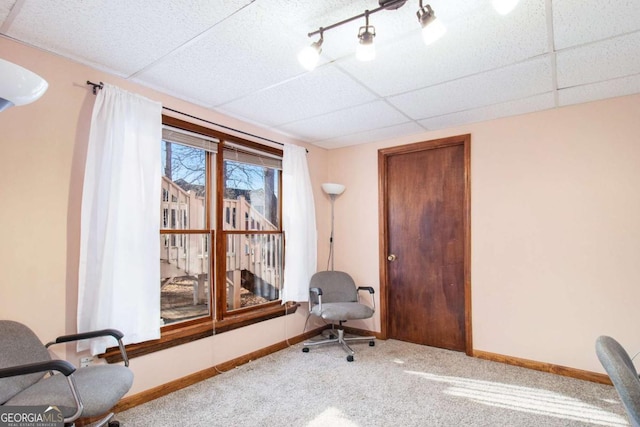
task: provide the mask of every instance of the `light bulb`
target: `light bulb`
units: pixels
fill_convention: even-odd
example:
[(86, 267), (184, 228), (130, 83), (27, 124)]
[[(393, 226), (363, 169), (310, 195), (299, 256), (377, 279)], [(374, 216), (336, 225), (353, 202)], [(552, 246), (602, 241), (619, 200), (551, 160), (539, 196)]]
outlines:
[(309, 71), (312, 71), (316, 67), (319, 60), (319, 54), (316, 49), (310, 46), (306, 46), (299, 52), (298, 56), (298, 60), (303, 67)]
[(372, 42), (371, 44), (359, 44), (356, 49), (356, 58), (361, 61), (370, 61), (376, 58), (376, 53), (375, 46)]
[(358, 35), (359, 43), (356, 49), (356, 58), (361, 61), (370, 61), (376, 58), (376, 53), (375, 46), (373, 42), (375, 35), (375, 27), (366, 25), (368, 26), (361, 27)]
[(304, 48), (299, 52), (298, 56), (298, 60), (303, 67), (309, 71), (312, 71), (317, 66), (322, 49), (321, 48), (323, 40), (321, 37), (321, 39)]
[(422, 35), (424, 43), (428, 45), (434, 42), (443, 36), (446, 32), (446, 28), (441, 21), (436, 18), (422, 29)]

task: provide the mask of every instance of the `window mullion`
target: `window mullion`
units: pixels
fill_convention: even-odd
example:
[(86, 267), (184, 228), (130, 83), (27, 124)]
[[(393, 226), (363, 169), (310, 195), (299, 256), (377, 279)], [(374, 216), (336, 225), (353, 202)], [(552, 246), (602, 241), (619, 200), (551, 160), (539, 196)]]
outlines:
[[(219, 261), (217, 264), (216, 276), (214, 293), (215, 297), (215, 306), (214, 319), (218, 320), (222, 320), (226, 311), (226, 300), (225, 296), (226, 280), (226, 241), (227, 237), (223, 227), (224, 215), (223, 208), (224, 210), (224, 170), (224, 156), (220, 155), (216, 157), (216, 166), (215, 171), (217, 179), (216, 180), (216, 228), (219, 232), (216, 241), (215, 259)], [(224, 139), (220, 144), (220, 152), (224, 152)]]

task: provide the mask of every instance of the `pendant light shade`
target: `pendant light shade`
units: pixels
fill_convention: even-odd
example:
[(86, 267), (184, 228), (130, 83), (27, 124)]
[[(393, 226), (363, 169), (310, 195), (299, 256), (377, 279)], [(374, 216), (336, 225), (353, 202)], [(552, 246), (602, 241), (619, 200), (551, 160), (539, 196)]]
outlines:
[(32, 72), (20, 66), (0, 58), (0, 112), (12, 106), (18, 106), (28, 104), (37, 100), (45, 93), (48, 87), (48, 83), (43, 78)]

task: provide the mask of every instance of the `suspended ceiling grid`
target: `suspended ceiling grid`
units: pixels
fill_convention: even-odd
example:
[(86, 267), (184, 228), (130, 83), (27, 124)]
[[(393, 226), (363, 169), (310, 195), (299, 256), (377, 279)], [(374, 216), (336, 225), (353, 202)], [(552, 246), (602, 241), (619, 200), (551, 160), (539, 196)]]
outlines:
[(0, 34), (234, 117), (286, 134), (325, 148), (349, 146), (463, 124), (636, 93), (640, 91), (640, 0), (521, 0), (516, 9), (505, 17), (496, 13), (488, 0), (439, 0), (427, 1), (447, 28), (445, 36), (430, 47), (423, 44), (417, 19), (418, 1), (410, 0), (398, 10), (381, 11), (369, 17), (376, 30), (376, 60), (359, 63), (354, 54), (360, 20), (326, 32), (319, 66), (310, 73), (297, 63), (297, 51), (318, 38), (307, 38), (307, 33), (378, 6), (377, 0), (225, 0), (221, 1), (199, 0), (0, 0)]

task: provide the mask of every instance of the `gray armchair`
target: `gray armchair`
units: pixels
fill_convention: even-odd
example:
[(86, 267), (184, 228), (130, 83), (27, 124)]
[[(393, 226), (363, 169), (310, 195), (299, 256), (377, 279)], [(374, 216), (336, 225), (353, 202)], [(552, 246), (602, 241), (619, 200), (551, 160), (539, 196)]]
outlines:
[(600, 361), (611, 380), (620, 397), (632, 426), (635, 427), (640, 427), (640, 379), (631, 359), (623, 347), (614, 339), (608, 336), (599, 336), (596, 341), (596, 353)]
[[(347, 353), (347, 361), (353, 361), (355, 352), (349, 347), (348, 342), (355, 341), (369, 341), (370, 346), (375, 346), (375, 337), (371, 336), (365, 337), (344, 337), (343, 323), (349, 320), (364, 319), (372, 317), (375, 311), (375, 303), (373, 299), (371, 306), (359, 302), (359, 291), (366, 291), (373, 295), (375, 290), (371, 287), (356, 287), (354, 280), (347, 273), (338, 271), (322, 271), (313, 275), (310, 281), (310, 295), (308, 320), (311, 315), (317, 316), (331, 323), (332, 328), (328, 339), (304, 342), (303, 347), (303, 352), (309, 352), (310, 347), (327, 344), (340, 344)], [(340, 327), (335, 329), (336, 321)]]
[[(57, 417), (63, 418), (64, 426), (72, 426), (78, 418), (89, 418), (102, 417), (95, 425), (100, 426), (106, 425), (117, 426), (117, 421), (112, 421), (113, 413), (108, 412), (129, 390), (133, 381), (133, 374), (128, 368), (128, 359), (122, 342), (123, 334), (113, 329), (63, 336), (45, 345), (38, 338), (32, 330), (20, 323), (7, 320), (0, 320), (0, 406), (34, 406), (55, 407)], [(113, 337), (120, 347), (125, 366), (101, 364), (77, 369), (68, 361), (52, 359), (48, 347), (57, 344), (109, 335)]]

